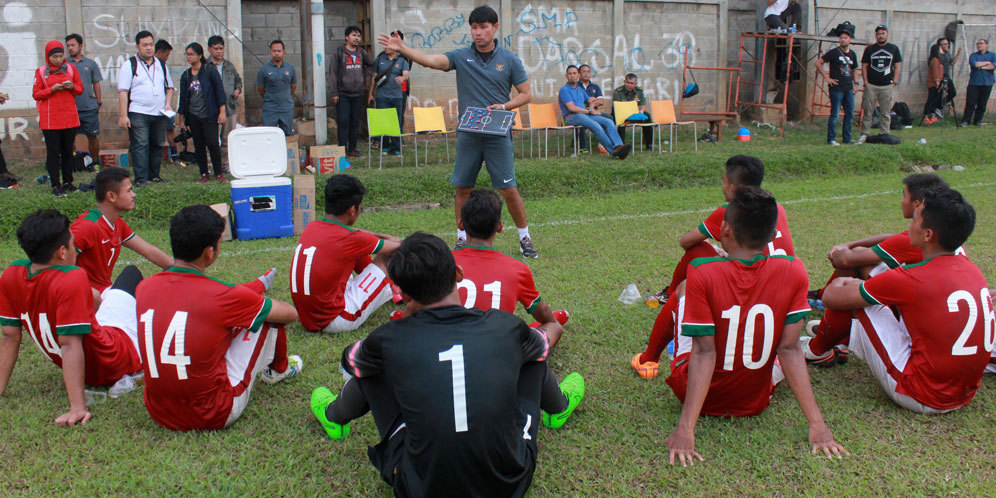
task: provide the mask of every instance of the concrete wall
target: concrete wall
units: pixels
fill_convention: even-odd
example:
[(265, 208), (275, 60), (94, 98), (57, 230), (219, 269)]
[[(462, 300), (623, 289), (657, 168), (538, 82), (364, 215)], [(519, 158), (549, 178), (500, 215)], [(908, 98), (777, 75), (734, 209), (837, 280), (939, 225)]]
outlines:
[[(259, 100), (254, 81), (259, 66), (269, 59), (267, 43), (275, 38), (285, 39), (289, 62), (301, 69), (301, 18), (298, 0), (201, 0), (207, 10), (193, 0), (0, 0), (0, 91), (9, 93), (13, 99), (0, 109), (0, 135), (8, 157), (40, 156), (43, 149), (34, 103), (30, 95), (33, 71), (41, 64), (44, 43), (77, 31), (86, 39), (85, 54), (97, 61), (105, 75), (101, 139), (108, 145), (125, 145), (127, 137), (116, 127), (116, 71), (134, 51), (134, 33), (144, 28), (174, 45), (170, 66), (175, 79), (184, 67), (182, 48), (191, 41), (205, 43), (208, 35), (225, 33), (225, 23), (244, 40), (245, 119), (248, 124), (259, 123)], [(568, 64), (589, 63), (594, 69), (594, 79), (609, 94), (628, 71), (637, 74), (648, 98), (667, 99), (679, 95), (684, 55), (687, 51), (691, 65), (736, 65), (740, 32), (756, 30), (758, 0), (493, 0), (492, 5), (501, 15), (500, 43), (518, 54), (527, 68), (536, 102), (551, 102), (564, 81), (563, 72)], [(885, 22), (891, 27), (891, 40), (902, 48), (905, 60), (898, 96), (917, 110), (925, 99), (927, 51), (950, 21), (996, 24), (992, 0), (955, 0), (931, 2), (912, 0), (820, 0), (818, 13), (813, 10), (813, 0), (804, 0), (806, 31), (823, 33), (846, 19), (856, 24), (858, 38), (870, 39), (875, 25)], [(409, 45), (438, 54), (470, 43), (466, 17), (479, 0), (374, 0), (371, 6), (373, 29), (380, 31), (401, 28)], [(454, 75), (418, 67), (413, 70), (411, 106), (442, 105), (451, 118), (456, 109)], [(342, 43), (344, 26), (358, 23), (356, 1), (334, 0), (325, 1), (326, 56)], [(703, 94), (687, 102), (700, 110), (723, 106), (726, 83), (711, 72), (696, 73)], [(962, 98), (968, 73), (966, 53), (955, 68), (955, 80)], [(969, 38), (996, 38), (996, 28), (968, 28)], [(225, 35), (230, 54), (243, 51), (234, 35)], [(816, 59), (815, 46), (804, 47), (806, 59)], [(972, 40), (965, 47), (959, 35), (957, 46), (974, 51)]]

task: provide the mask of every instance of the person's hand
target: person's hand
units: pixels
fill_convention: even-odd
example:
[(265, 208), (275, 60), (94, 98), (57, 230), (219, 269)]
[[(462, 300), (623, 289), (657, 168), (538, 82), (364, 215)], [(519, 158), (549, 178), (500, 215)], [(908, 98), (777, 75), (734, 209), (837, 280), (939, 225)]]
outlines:
[(493, 104), (488, 106), (487, 105), (487, 109), (492, 110), (506, 110), (506, 108), (505, 104)]
[(664, 442), (668, 448), (669, 454), (669, 463), (673, 465), (677, 457), (683, 467), (693, 466), (696, 458), (700, 461), (704, 461), (704, 459), (699, 453), (694, 450), (694, 445), (695, 439), (693, 434), (676, 429)]
[(828, 254), (828, 259), (832, 260), (834, 256), (836, 253), (841, 251), (850, 249), (847, 244), (838, 244), (840, 245), (833, 246)]
[(811, 454), (815, 455), (822, 450), (827, 458), (833, 458), (835, 455), (839, 460), (845, 455), (851, 455), (841, 444), (835, 442), (831, 432), (825, 424), (821, 424), (817, 426), (810, 426), (809, 433), (809, 440), (812, 446)]
[(55, 419), (55, 423), (60, 426), (74, 426), (78, 421), (81, 425), (85, 425), (87, 421), (91, 418), (91, 413), (84, 407), (82, 408), (71, 408), (70, 411), (62, 415)]
[(218, 116), (217, 123), (220, 125), (224, 125), (226, 122), (226, 118), (227, 120), (225, 113), (220, 112)]
[(404, 48), (403, 41), (399, 38), (393, 37), (388, 34), (384, 33), (379, 33), (377, 38), (378, 44), (382, 46), (383, 48), (392, 50), (397, 52), (401, 52)]
[(369, 95), (368, 98), (368, 106), (372, 106), (371, 107), (375, 105), (375, 98), (373, 95)]
[(164, 106), (164, 110), (168, 111), (172, 111), (171, 106), (169, 102), (166, 102)]
[(828, 77), (827, 79), (830, 84), (833, 85), (837, 85), (839, 84), (839, 80), (838, 79), (830, 78)]
[(396, 76), (395, 78), (395, 82), (399, 85), (401, 85), (405, 80), (403, 76)]
[(334, 104), (338, 104), (339, 100), (339, 98), (338, 96), (334, 96), (333, 95), (332, 100)]
[(119, 127), (123, 129), (127, 129), (131, 127), (129, 118), (126, 115), (124, 116), (119, 117), (118, 122)]
[(241, 89), (238, 89), (238, 88), (234, 90), (232, 96), (237, 99), (238, 98), (240, 97), (241, 93)]
[(591, 114), (594, 115), (600, 115), (602, 114), (601, 110), (597, 109), (592, 109)]
[(0, 93), (0, 105), (5, 104), (9, 98), (9, 94), (5, 93)]
[(99, 100), (97, 102), (98, 107), (101, 107), (102, 106), (102, 102), (103, 101)]

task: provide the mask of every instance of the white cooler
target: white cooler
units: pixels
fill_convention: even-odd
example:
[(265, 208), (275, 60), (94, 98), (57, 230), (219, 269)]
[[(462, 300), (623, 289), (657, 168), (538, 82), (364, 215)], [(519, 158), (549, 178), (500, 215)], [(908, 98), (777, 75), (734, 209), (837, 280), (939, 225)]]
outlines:
[(231, 181), (231, 197), (235, 222), (233, 233), (236, 239), (245, 240), (273, 237), (291, 237), (294, 232), (292, 213), (292, 184), (290, 178), (282, 176), (287, 169), (286, 142), (283, 131), (276, 127), (247, 127), (234, 130), (229, 134), (228, 141), (229, 166), (232, 175), (238, 179)]

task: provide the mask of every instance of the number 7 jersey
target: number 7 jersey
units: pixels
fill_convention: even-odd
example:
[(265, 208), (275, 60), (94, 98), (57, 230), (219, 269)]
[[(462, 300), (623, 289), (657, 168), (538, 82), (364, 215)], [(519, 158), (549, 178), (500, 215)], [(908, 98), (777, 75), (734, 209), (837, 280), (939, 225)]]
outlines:
[(803, 320), (810, 310), (807, 298), (808, 280), (806, 269), (801, 261), (789, 256), (758, 256), (750, 260), (722, 258), (700, 258), (692, 261), (689, 268), (680, 333), (685, 336), (715, 336), (716, 364), (702, 413), (717, 416), (746, 416), (758, 414), (769, 405), (772, 386), (772, 370), (784, 327)]

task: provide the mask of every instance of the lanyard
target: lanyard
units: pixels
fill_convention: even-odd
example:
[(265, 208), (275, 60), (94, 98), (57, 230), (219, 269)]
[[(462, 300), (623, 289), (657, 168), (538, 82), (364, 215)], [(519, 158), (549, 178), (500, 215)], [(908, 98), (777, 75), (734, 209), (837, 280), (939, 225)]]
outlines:
[(152, 89), (153, 95), (157, 96), (159, 95), (159, 91), (158, 87), (155, 83), (154, 79), (156, 71), (156, 61), (154, 56), (153, 60), (151, 74), (148, 67), (142, 59), (139, 59), (140, 64), (145, 71), (148, 78), (149, 78)]

